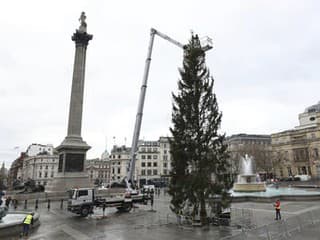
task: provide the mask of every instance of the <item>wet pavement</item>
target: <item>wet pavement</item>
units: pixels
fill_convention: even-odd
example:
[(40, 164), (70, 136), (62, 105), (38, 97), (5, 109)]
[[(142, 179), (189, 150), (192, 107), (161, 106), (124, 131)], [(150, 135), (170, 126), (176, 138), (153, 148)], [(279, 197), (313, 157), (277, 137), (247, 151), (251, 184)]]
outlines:
[[(155, 197), (154, 208), (155, 211), (151, 211), (151, 205), (138, 205), (129, 213), (118, 213), (114, 208), (107, 208), (104, 217), (101, 209), (97, 208), (94, 214), (85, 218), (80, 217), (66, 211), (66, 201), (62, 210), (60, 207), (60, 202), (52, 202), (49, 211), (46, 203), (40, 203), (37, 212), (39, 212), (41, 225), (31, 233), (28, 239), (37, 240), (47, 240), (52, 239), (56, 240), (65, 239), (75, 239), (79, 240), (86, 239), (126, 240), (124, 239), (137, 240), (168, 239), (172, 240), (191, 239), (219, 239), (237, 233), (242, 230), (236, 227), (236, 222), (230, 226), (211, 226), (206, 229), (188, 226), (178, 226), (175, 215), (169, 210), (169, 196), (160, 195)], [(232, 204), (232, 208), (237, 209), (239, 213), (248, 213), (246, 216), (246, 223), (248, 228), (257, 227), (274, 222), (274, 209), (271, 203), (257, 203), (247, 202), (245, 203), (236, 203)], [(282, 214), (283, 218), (289, 217), (320, 208), (319, 202), (282, 202)], [(19, 239), (18, 236), (14, 236), (10, 239)], [(18, 206), (18, 210), (22, 210), (23, 206)], [(238, 222), (243, 227), (245, 227), (244, 223)]]

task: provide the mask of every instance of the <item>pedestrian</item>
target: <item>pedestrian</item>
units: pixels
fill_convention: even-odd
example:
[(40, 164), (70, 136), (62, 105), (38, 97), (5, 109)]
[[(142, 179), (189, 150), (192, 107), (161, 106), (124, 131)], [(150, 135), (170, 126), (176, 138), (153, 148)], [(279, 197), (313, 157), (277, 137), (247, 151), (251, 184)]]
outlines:
[(21, 235), (24, 236), (28, 236), (30, 228), (30, 224), (33, 225), (33, 217), (34, 213), (32, 213), (34, 212), (30, 213), (24, 218), (23, 223), (23, 231)]
[(11, 197), (10, 196), (6, 198), (8, 199), (5, 200), (5, 205), (9, 208), (10, 203), (11, 201)]
[(17, 209), (18, 201), (17, 199), (13, 199), (12, 202), (13, 206), (15, 210)]
[(281, 207), (280, 206), (280, 201), (278, 198), (274, 204), (274, 205), (276, 212), (276, 216), (275, 220), (281, 220), (281, 215), (280, 211)]
[(2, 199), (5, 194), (1, 189), (0, 192), (0, 207), (2, 205), (3, 201)]

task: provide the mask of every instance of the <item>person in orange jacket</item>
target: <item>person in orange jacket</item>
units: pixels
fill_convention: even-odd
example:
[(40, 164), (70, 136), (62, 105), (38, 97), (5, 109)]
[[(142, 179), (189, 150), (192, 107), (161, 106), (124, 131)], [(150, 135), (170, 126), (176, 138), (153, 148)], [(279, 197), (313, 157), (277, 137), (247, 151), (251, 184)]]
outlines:
[(280, 211), (281, 207), (280, 206), (280, 201), (278, 198), (274, 204), (274, 205), (276, 212), (276, 216), (275, 220), (281, 220), (281, 215)]

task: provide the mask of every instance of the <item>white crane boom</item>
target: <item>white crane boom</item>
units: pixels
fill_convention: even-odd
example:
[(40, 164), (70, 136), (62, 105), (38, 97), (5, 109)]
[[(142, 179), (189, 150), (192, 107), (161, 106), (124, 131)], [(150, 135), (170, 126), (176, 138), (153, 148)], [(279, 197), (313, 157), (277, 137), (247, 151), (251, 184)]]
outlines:
[[(131, 182), (131, 184), (134, 182), (133, 179), (136, 157), (136, 153), (138, 149), (138, 144), (141, 126), (142, 120), (143, 110), (144, 104), (148, 78), (151, 60), (153, 46), (155, 34), (183, 49), (186, 47), (179, 42), (160, 32), (151, 27), (149, 44), (148, 48), (147, 57), (145, 63), (143, 78), (139, 100), (137, 113), (132, 141), (129, 163), (127, 167), (127, 174), (126, 181), (127, 183)], [(212, 42), (210, 38), (207, 38), (201, 48), (205, 51), (212, 49)]]

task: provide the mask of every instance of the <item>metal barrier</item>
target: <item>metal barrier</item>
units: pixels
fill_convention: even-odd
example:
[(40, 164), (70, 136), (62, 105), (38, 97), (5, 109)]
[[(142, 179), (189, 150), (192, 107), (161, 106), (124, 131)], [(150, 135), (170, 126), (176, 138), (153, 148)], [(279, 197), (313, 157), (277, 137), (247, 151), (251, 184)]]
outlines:
[(294, 234), (294, 232), (303, 230), (310, 226), (320, 222), (320, 209), (316, 209), (314, 210), (290, 217), (284, 220), (279, 220), (263, 226), (252, 229), (245, 229), (240, 233), (227, 237), (221, 239), (223, 240), (271, 240), (290, 239), (290, 236)]

